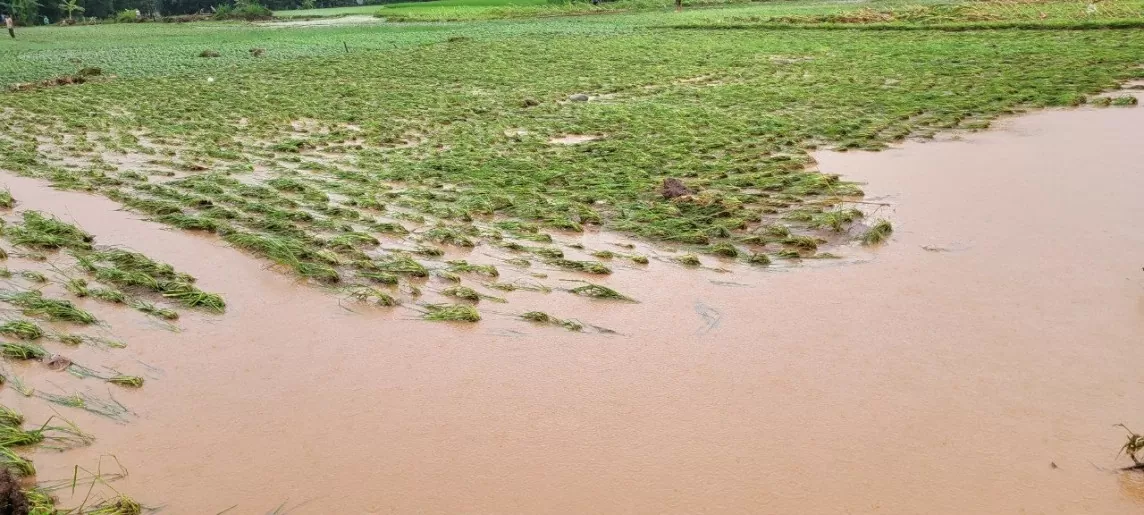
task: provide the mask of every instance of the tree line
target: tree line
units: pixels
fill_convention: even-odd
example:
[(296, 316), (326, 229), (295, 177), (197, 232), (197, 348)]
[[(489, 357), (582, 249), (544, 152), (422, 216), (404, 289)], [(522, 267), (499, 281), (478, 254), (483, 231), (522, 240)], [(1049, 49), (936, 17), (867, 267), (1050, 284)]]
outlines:
[[(13, 16), (20, 25), (41, 25), (47, 23), (57, 23), (67, 20), (97, 19), (106, 20), (119, 17), (120, 21), (133, 21), (134, 14), (137, 10), (140, 17), (147, 19), (162, 17), (214, 12), (219, 7), (235, 7), (236, 0), (0, 0), (0, 12)], [(258, 3), (272, 10), (305, 9), (370, 4), (394, 3), (400, 0), (262, 0)], [(238, 4), (254, 3), (250, 0), (237, 0)]]

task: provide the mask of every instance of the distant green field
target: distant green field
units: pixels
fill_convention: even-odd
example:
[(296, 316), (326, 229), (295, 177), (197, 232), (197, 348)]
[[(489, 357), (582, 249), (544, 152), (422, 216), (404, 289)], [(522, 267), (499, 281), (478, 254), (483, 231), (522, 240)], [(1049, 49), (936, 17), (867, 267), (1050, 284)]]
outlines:
[(373, 15), (383, 10), (388, 11), (401, 12), (442, 9), (482, 9), (492, 7), (517, 6), (536, 6), (549, 4), (548, 0), (438, 0), (429, 2), (407, 2), (377, 5), (370, 5), (299, 10), (277, 11), (273, 14), (277, 17), (318, 17), (356, 15)]

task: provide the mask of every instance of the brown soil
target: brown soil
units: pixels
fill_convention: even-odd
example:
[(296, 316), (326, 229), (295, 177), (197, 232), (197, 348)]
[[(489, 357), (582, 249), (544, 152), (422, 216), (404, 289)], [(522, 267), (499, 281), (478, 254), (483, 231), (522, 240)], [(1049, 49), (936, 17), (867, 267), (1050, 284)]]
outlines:
[[(1144, 216), (1140, 109), (1086, 109), (1037, 114), (1003, 123), (1003, 130), (882, 152), (816, 155), (824, 171), (863, 181), (870, 196), (892, 204), (875, 215), (895, 221), (893, 241), (876, 249), (847, 249), (864, 264), (762, 270), (730, 264), (683, 273), (673, 262), (653, 258), (643, 273), (615, 274), (608, 283), (641, 303), (589, 303), (569, 295), (534, 293), (519, 304), (561, 316), (571, 312), (617, 334), (581, 334), (521, 321), (491, 308), (482, 322), (464, 327), (418, 321), (410, 310), (346, 310), (332, 294), (304, 286), (211, 238), (173, 231), (137, 219), (106, 199), (48, 189), (30, 179), (3, 178), (23, 208), (46, 210), (80, 222), (105, 245), (124, 244), (199, 277), (199, 287), (225, 295), (229, 311), (223, 317), (186, 312), (179, 332), (156, 331), (131, 312), (105, 314), (104, 319), (131, 346), (112, 353), (126, 365), (145, 362), (152, 372), (144, 389), (115, 391), (135, 413), (127, 425), (66, 411), (83, 429), (100, 437), (92, 447), (62, 453), (39, 451), (33, 454), (41, 479), (70, 478), (74, 467), (113, 453), (132, 473), (115, 487), (174, 513), (264, 513), (286, 502), (292, 513), (597, 513), (601, 512), (838, 513), (1141, 513), (1144, 486), (1112, 471), (1122, 435), (1111, 424), (1144, 425), (1139, 365), (1144, 359), (1144, 240), (1137, 224)], [(3, 389), (0, 400), (36, 420), (52, 414), (42, 403)], [(584, 244), (604, 248), (615, 236), (589, 232)], [(54, 372), (13, 364), (30, 381)], [(70, 355), (82, 364), (98, 352), (83, 346)]]

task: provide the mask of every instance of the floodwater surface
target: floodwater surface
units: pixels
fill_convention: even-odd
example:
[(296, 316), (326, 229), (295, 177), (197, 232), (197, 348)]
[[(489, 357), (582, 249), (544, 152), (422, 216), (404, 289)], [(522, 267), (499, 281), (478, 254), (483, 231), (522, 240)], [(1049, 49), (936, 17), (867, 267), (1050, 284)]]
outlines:
[[(266, 513), (281, 505), (296, 514), (375, 513), (1140, 513), (1144, 510), (1144, 480), (1114, 472), (1123, 435), (1116, 422), (1144, 429), (1144, 198), (1144, 146), (1139, 145), (1144, 109), (1089, 109), (1039, 113), (1003, 122), (999, 130), (877, 153), (818, 154), (821, 170), (864, 182), (870, 199), (890, 204), (873, 215), (894, 221), (894, 238), (881, 248), (844, 248), (849, 260), (836, 266), (690, 271), (655, 259), (643, 273), (616, 274), (608, 284), (640, 300), (638, 304), (574, 301), (578, 316), (617, 333), (578, 334), (494, 315), (468, 327), (419, 321), (412, 310), (348, 309), (332, 294), (304, 286), (212, 238), (191, 236), (136, 219), (106, 199), (49, 190), (29, 179), (4, 177), (22, 208), (46, 210), (77, 221), (103, 244), (123, 244), (199, 277), (200, 287), (227, 297), (225, 316), (186, 315), (180, 332), (157, 331), (129, 317), (108, 320), (134, 356), (159, 372), (144, 388), (116, 396), (136, 413), (124, 425), (76, 413), (76, 422), (99, 438), (92, 447), (61, 453), (35, 452), (41, 479), (71, 477), (73, 465), (93, 466), (100, 454), (114, 454), (131, 473), (114, 487), (175, 514)], [(558, 316), (573, 306), (566, 296), (535, 294), (536, 305)], [(37, 405), (5, 390), (4, 401), (34, 413)]]

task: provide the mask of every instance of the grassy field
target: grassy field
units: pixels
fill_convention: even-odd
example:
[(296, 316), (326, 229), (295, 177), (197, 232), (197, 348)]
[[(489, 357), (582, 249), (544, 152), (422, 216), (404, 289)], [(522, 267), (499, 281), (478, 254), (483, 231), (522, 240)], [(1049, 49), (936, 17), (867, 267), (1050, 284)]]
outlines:
[(322, 17), (356, 15), (373, 15), (380, 12), (411, 13), (421, 11), (458, 10), (479, 11), (493, 8), (546, 6), (551, 4), (548, 0), (439, 0), (431, 2), (408, 2), (385, 4), (313, 9), (304, 9), (284, 11), (277, 11), (273, 14), (277, 17), (289, 18), (294, 17)]
[[(860, 187), (808, 169), (807, 149), (820, 147), (876, 149), (903, 138), (953, 128), (984, 128), (997, 116), (1035, 107), (1075, 105), (1094, 93), (1141, 74), (1139, 56), (1144, 37), (1134, 30), (970, 30), (973, 23), (1010, 19), (1011, 4), (975, 4), (965, 7), (867, 4), (851, 19), (838, 19), (839, 4), (794, 3), (666, 13), (422, 25), (286, 28), (231, 24), (97, 26), (27, 30), (3, 51), (4, 83), (34, 81), (96, 65), (105, 74), (77, 87), (36, 87), (5, 94), (2, 168), (51, 180), (61, 187), (97, 191), (173, 225), (218, 233), (226, 240), (323, 282), (367, 283), (378, 273), (418, 276), (433, 268), (438, 246), (486, 246), (549, 261), (560, 251), (534, 245), (596, 225), (644, 239), (688, 246), (680, 252), (736, 257), (757, 263), (816, 256), (817, 247), (860, 237), (851, 226), (864, 227)], [(1044, 21), (1087, 27), (1083, 6), (1053, 3), (1039, 8), (1061, 14)], [(691, 193), (669, 201), (658, 190), (665, 178), (680, 178)], [(930, 14), (904, 20), (867, 15), (876, 10)], [(1102, 3), (1101, 11), (1132, 12), (1139, 4)], [(879, 29), (894, 23), (927, 30), (858, 30), (867, 22)], [(752, 30), (752, 24), (778, 24), (797, 30)], [(813, 30), (841, 24), (852, 30)]]

